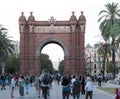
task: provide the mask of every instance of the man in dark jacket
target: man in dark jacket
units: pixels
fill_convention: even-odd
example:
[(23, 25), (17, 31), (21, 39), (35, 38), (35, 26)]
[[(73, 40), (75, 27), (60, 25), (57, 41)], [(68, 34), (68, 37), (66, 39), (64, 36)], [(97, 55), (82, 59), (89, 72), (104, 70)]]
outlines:
[[(42, 91), (44, 99), (47, 99), (48, 87), (49, 89), (50, 83), (46, 83), (48, 84), (44, 83), (45, 75), (48, 75), (49, 76), (46, 69), (45, 68), (42, 72), (42, 74), (41, 74), (39, 79), (40, 79)], [(50, 77), (49, 80), (50, 82)]]
[(73, 84), (72, 89), (73, 99), (79, 99), (80, 91), (81, 82), (80, 81), (76, 75), (76, 79)]

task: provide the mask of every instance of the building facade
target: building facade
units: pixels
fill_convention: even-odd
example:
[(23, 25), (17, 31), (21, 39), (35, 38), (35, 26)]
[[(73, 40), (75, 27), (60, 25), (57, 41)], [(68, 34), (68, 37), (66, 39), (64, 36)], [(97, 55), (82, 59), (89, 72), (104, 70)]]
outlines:
[[(96, 75), (97, 77), (98, 74), (102, 74), (103, 70), (103, 57), (98, 55), (97, 51), (98, 50), (94, 48), (89, 44), (87, 44), (85, 48), (85, 60), (86, 66), (85, 64), (87, 72), (88, 73), (94, 76)], [(120, 71), (120, 53), (119, 55), (120, 51), (120, 46), (117, 50), (115, 56), (117, 57), (115, 57), (116, 71), (115, 71), (117, 75)], [(112, 55), (110, 56), (109, 54), (106, 59), (106, 62), (104, 63), (111, 62), (112, 62)], [(106, 68), (107, 68), (105, 63), (105, 73), (104, 71), (105, 75), (107, 75)]]
[(101, 74), (102, 68), (102, 61), (101, 57), (98, 56), (97, 51), (97, 50), (93, 48), (90, 44), (87, 44), (85, 48), (85, 57), (86, 69), (87, 73), (93, 76), (98, 76), (96, 75)]

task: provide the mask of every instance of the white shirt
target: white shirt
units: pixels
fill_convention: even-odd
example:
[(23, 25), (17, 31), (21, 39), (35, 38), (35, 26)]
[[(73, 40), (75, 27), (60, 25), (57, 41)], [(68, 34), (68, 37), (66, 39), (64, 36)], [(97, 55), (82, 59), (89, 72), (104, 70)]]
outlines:
[(71, 83), (73, 84), (74, 83), (76, 79), (74, 78), (72, 78)]
[(14, 78), (12, 78), (11, 83), (11, 87), (15, 87), (15, 86), (16, 80), (15, 82)]
[(93, 91), (93, 85), (91, 81), (88, 81), (85, 87), (86, 91)]

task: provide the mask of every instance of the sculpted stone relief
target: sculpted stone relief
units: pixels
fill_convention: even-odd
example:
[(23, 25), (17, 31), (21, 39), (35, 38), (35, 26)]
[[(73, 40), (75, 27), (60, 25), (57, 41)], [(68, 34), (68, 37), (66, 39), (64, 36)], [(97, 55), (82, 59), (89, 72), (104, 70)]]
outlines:
[(48, 26), (35, 26), (34, 29), (34, 33), (70, 33), (70, 27), (68, 26), (57, 26), (52, 25)]

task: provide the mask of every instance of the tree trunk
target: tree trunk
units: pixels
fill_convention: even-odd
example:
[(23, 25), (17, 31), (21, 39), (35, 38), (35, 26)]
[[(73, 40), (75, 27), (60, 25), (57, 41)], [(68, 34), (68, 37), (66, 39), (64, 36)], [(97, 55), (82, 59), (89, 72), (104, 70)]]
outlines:
[(112, 52), (112, 67), (113, 79), (115, 79), (115, 51), (113, 47)]
[(104, 79), (105, 76), (105, 62), (106, 58), (104, 56), (103, 58), (103, 74), (102, 75)]

